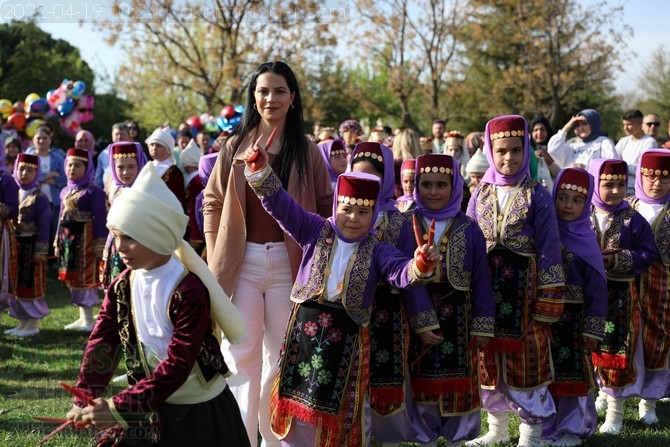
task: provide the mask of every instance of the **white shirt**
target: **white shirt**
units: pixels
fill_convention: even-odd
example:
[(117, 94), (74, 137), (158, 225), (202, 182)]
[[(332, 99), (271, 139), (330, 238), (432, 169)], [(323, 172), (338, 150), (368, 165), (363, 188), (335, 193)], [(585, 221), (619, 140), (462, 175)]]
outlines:
[(635, 193), (634, 188), (638, 162), (643, 151), (656, 147), (656, 140), (651, 136), (644, 134), (640, 139), (636, 139), (631, 135), (621, 138), (617, 143), (615, 147), (617, 158), (624, 160), (628, 165), (628, 175), (629, 173), (627, 194), (632, 195)]
[(174, 327), (168, 316), (168, 305), (170, 297), (185, 269), (181, 262), (173, 256), (167, 263), (152, 270), (137, 269), (134, 274), (132, 284), (132, 301), (133, 311), (137, 325), (137, 333), (138, 339), (142, 345), (149, 365), (154, 368), (163, 360), (167, 358), (168, 347), (171, 341)]
[(152, 160), (152, 162), (156, 168), (159, 177), (162, 177), (165, 172), (166, 172), (168, 168), (174, 165), (174, 161), (170, 158), (169, 157), (162, 161)]
[(600, 136), (589, 142), (583, 142), (580, 138), (576, 137), (566, 140), (568, 134), (561, 129), (554, 135), (550, 139), (547, 145), (547, 150), (559, 167), (566, 168), (575, 163), (583, 165), (588, 169), (590, 161), (595, 158), (621, 158), (616, 153), (614, 144), (610, 139), (604, 136)]
[(342, 292), (345, 275), (350, 261), (357, 243), (355, 242), (348, 243), (336, 237), (335, 244), (331, 257), (330, 273), (327, 278), (326, 284), (325, 297), (327, 301), (335, 301)]
[(645, 219), (651, 226), (654, 222), (656, 218), (660, 213), (665, 205), (666, 204), (648, 204), (641, 201), (638, 203), (637, 210)]
[[(41, 172), (46, 173), (50, 172), (50, 165), (51, 155), (45, 156), (38, 156), (40, 163), (40, 168)], [(53, 202), (53, 200), (50, 185), (46, 182), (41, 185), (41, 191), (45, 194), (49, 201), (49, 202)]]

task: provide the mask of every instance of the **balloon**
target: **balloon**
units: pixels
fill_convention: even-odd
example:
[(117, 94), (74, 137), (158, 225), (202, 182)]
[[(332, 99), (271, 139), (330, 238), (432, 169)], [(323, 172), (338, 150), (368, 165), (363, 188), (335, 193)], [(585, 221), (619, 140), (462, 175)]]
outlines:
[(32, 116), (41, 116), (45, 114), (49, 109), (49, 105), (46, 99), (39, 98), (30, 102), (29, 109), (28, 113)]
[(218, 132), (219, 131), (219, 127), (218, 124), (213, 121), (208, 121), (210, 122), (205, 123), (204, 127), (204, 131), (208, 133), (214, 132)]
[(33, 101), (40, 98), (40, 95), (36, 93), (31, 93), (27, 95), (24, 101), (25, 104), (27, 105)]
[(199, 116), (199, 117), (201, 125), (205, 126), (204, 125), (214, 120), (214, 117), (208, 113), (204, 113)]
[(0, 115), (1, 113), (3, 119), (7, 119), (11, 113), (12, 104), (10, 100), (6, 99), (0, 99)]
[(26, 118), (23, 112), (17, 112), (11, 114), (7, 119), (7, 127), (9, 128), (13, 127), (16, 131), (25, 131), (26, 127)]
[(77, 81), (73, 83), (71, 92), (70, 94), (72, 98), (77, 99), (85, 92), (86, 86), (84, 82), (82, 81)]
[(236, 127), (239, 123), (241, 119), (241, 117), (240, 116), (236, 116), (229, 120), (229, 124), (234, 127)]
[(227, 119), (226, 118), (222, 116), (218, 116), (216, 119), (216, 123), (221, 130), (224, 130), (224, 126), (225, 127), (229, 124)]
[(73, 112), (75, 104), (73, 99), (68, 97), (62, 104), (58, 106), (58, 112), (59, 116), (64, 117), (68, 116), (69, 115)]
[(25, 133), (29, 138), (33, 138), (37, 129), (40, 125), (44, 124), (44, 120), (40, 119), (35, 119), (30, 121), (29, 121), (26, 127)]
[(90, 95), (82, 95), (79, 99), (77, 104), (79, 109), (82, 110), (90, 110), (94, 109), (95, 104), (95, 100), (94, 96)]
[(82, 130), (80, 124), (79, 119), (79, 115), (78, 111), (75, 111), (68, 116), (60, 118), (59, 120), (61, 127), (70, 137), (74, 138), (79, 131)]
[(231, 105), (226, 105), (222, 107), (222, 108), (219, 115), (227, 119), (231, 119), (235, 114), (235, 110), (233, 106)]
[(22, 102), (16, 102), (12, 105), (11, 111), (12, 115), (14, 113), (25, 113), (25, 104)]
[(91, 111), (87, 110), (81, 111), (80, 109), (79, 114), (80, 119), (79, 120), (80, 124), (84, 124), (94, 119), (94, 115)]
[(191, 116), (186, 119), (186, 123), (190, 125), (192, 127), (194, 127), (199, 130), (201, 126), (200, 118), (196, 115), (192, 115), (194, 116)]
[(245, 106), (237, 104), (239, 105), (235, 105), (234, 108), (235, 112), (241, 115), (242, 114), (244, 113), (244, 107)]
[(46, 98), (48, 103), (51, 108), (55, 110), (60, 105), (64, 102), (67, 97), (63, 91), (60, 88), (56, 89), (50, 90), (47, 94)]

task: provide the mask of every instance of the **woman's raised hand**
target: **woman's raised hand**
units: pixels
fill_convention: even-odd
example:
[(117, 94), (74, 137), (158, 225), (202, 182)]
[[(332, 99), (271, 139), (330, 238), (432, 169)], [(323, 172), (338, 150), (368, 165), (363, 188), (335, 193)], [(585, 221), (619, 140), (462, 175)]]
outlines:
[(267, 150), (271, 145), (278, 128), (274, 128), (267, 141), (264, 147), (259, 146), (263, 137), (262, 133), (260, 136), (254, 143), (252, 146), (246, 149), (244, 159), (246, 164), (253, 173), (265, 167), (268, 161)]

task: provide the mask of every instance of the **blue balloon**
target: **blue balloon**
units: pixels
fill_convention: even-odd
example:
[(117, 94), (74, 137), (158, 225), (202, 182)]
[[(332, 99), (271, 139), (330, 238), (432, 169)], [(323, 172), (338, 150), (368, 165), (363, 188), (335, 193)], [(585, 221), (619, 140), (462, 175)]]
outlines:
[(219, 128), (223, 131), (224, 131), (226, 126), (229, 124), (227, 119), (225, 117), (219, 116), (216, 119), (216, 123)]
[(46, 99), (41, 98), (35, 100), (30, 103), (29, 110), (30, 114), (34, 114), (38, 115), (41, 114), (45, 114), (49, 109), (49, 105)]
[(85, 92), (86, 86), (84, 82), (82, 81), (77, 81), (73, 83), (71, 94), (72, 98), (77, 99)]
[(68, 97), (63, 103), (58, 106), (58, 112), (59, 116), (64, 117), (65, 117), (71, 114), (74, 109), (75, 105), (75, 102), (73, 98)]
[(237, 105), (235, 105), (234, 108), (235, 112), (241, 114), (239, 115), (243, 114), (244, 110), (244, 106), (239, 104)]

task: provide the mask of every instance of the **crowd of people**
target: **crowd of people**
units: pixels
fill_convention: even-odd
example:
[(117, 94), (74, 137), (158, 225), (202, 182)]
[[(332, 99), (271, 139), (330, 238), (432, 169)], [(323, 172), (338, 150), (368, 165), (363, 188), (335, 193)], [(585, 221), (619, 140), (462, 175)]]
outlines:
[[(578, 446), (598, 431), (598, 412), (605, 412), (599, 432), (616, 436), (622, 429), (624, 400), (639, 397), (639, 419), (646, 424), (657, 424), (656, 402), (670, 395), (670, 143), (659, 141), (659, 116), (630, 109), (621, 116), (625, 136), (615, 143), (602, 132), (599, 112), (583, 109), (554, 134), (547, 118), (510, 115), (491, 118), (482, 131), (463, 135), (435, 119), (430, 138), (408, 128), (365, 128), (352, 118), (335, 127), (318, 122), (307, 136), (298, 81), (288, 64), (271, 62), (259, 65), (249, 79), (244, 115), (231, 135), (210, 136), (181, 125), (176, 134), (164, 126), (141, 142), (135, 121), (112, 125), (112, 143), (97, 154), (91, 133), (81, 133), (67, 152), (52, 146), (52, 129), (40, 126), (27, 149), (11, 134), (0, 146), (0, 184), (1, 307), (19, 322), (4, 333), (17, 338), (35, 335), (49, 311), (45, 283), (51, 258), (81, 315), (64, 329), (91, 332), (76, 387), (81, 391), (67, 417), (82, 427), (92, 427), (128, 445), (252, 445), (273, 446), (369, 446), (372, 439), (386, 447), (413, 441), (428, 446), (487, 446), (510, 441), (510, 413), (519, 415), (519, 447)], [(126, 362), (128, 388), (108, 398), (103, 397), (121, 358)], [(106, 293), (97, 318), (94, 314), (101, 288)], [(488, 431), (482, 435), (481, 410), (487, 411)], [(139, 426), (153, 437), (132, 439)]]

